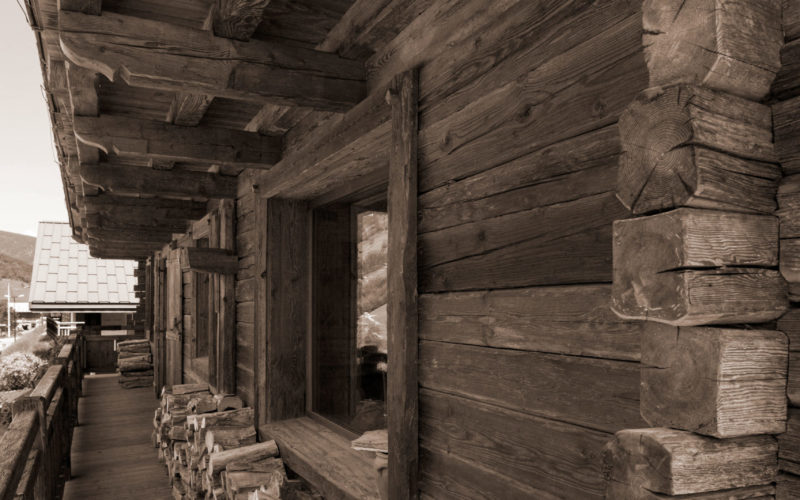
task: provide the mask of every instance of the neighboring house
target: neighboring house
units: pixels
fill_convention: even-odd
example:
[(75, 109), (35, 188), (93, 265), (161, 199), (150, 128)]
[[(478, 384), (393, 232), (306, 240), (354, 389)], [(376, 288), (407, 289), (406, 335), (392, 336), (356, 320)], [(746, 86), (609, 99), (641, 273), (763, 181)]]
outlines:
[(134, 327), (133, 315), (139, 303), (134, 291), (136, 280), (134, 273), (137, 263), (130, 260), (107, 260), (90, 257), (88, 246), (74, 241), (69, 223), (40, 222), (36, 244), (29, 302), (30, 312), (61, 313), (63, 321), (83, 322), (91, 333), (122, 334), (133, 333)]

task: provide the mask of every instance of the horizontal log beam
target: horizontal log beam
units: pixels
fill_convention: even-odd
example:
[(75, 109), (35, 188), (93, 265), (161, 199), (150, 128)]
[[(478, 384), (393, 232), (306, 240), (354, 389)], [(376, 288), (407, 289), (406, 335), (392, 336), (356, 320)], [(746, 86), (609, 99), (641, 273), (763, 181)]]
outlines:
[(237, 273), (238, 269), (238, 256), (230, 251), (225, 249), (215, 248), (207, 248), (185, 247), (181, 249), (182, 253), (181, 257), (182, 269), (185, 271), (193, 271), (209, 273), (215, 273), (232, 275)]
[(366, 94), (363, 64), (328, 53), (300, 47), (260, 41), (243, 42), (217, 37), (205, 31), (111, 13), (95, 16), (62, 11), (59, 20), (61, 47), (68, 59), (78, 65), (103, 74), (111, 80), (120, 77), (130, 85), (293, 106), (306, 106), (327, 111), (345, 111), (363, 99)]
[(225, 198), (235, 198), (237, 186), (236, 177), (201, 172), (168, 170), (157, 170), (147, 167), (124, 166), (108, 163), (102, 163), (94, 165), (81, 165), (81, 177), (85, 183), (111, 193), (137, 195), (150, 195), (166, 197)]
[(188, 228), (190, 217), (171, 218), (164, 216), (155, 211), (151, 211), (143, 213), (140, 209), (134, 209), (127, 212), (123, 209), (111, 212), (86, 214), (86, 229), (101, 228), (108, 230), (133, 231), (147, 230), (154, 228), (171, 233), (184, 233)]
[(108, 241), (154, 243), (167, 243), (172, 240), (173, 233), (160, 227), (155, 227), (148, 229), (112, 229), (91, 225), (86, 228), (86, 233), (90, 239), (94, 239)]
[(646, 0), (643, 5), (643, 19), (645, 56), (650, 74), (650, 86), (654, 87), (678, 82), (695, 83), (757, 101), (766, 96), (780, 65), (780, 52), (783, 42), (781, 0), (765, 0), (757, 2), (741, 2), (734, 0), (688, 0), (678, 1)]
[(786, 425), (786, 401), (788, 346), (786, 334), (778, 331), (688, 327), (673, 327), (649, 322), (642, 339), (642, 360), (640, 406), (642, 416), (652, 427), (668, 427), (720, 438), (783, 433)]
[(194, 94), (179, 92), (174, 98), (166, 118), (167, 122), (177, 125), (191, 127), (199, 124), (213, 100), (213, 96), (202, 94)]
[(652, 321), (681, 326), (712, 324), (759, 323), (777, 319), (788, 307), (786, 284), (778, 271), (778, 218), (771, 216), (683, 208), (647, 217), (615, 221), (613, 229), (613, 267), (612, 308), (621, 318)]
[[(778, 448), (777, 441), (772, 436), (754, 436), (721, 440), (683, 431), (664, 428), (622, 430), (617, 432), (613, 440), (606, 448), (603, 459), (607, 483), (606, 498), (634, 499), (649, 498), (651, 493), (659, 493), (665, 495), (684, 495), (767, 485), (775, 481), (778, 472), (777, 455)], [(724, 496), (724, 498), (755, 498), (748, 496)]]
[(282, 138), (229, 129), (206, 127), (185, 127), (161, 122), (106, 115), (96, 117), (74, 116), (74, 129), (77, 139), (84, 144), (96, 147), (107, 153), (113, 153), (121, 157), (131, 157), (148, 158), (155, 161), (189, 162), (245, 168), (259, 168), (268, 169), (281, 159)]

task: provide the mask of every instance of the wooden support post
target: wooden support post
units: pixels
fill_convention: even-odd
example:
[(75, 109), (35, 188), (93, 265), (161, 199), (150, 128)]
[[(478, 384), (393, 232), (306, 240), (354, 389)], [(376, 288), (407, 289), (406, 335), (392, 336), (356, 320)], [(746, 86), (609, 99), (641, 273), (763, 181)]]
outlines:
[(775, 194), (781, 173), (773, 151), (771, 114), (768, 106), (689, 84), (646, 90), (620, 116), (619, 127), (623, 152), (618, 173), (617, 191), (619, 199), (636, 215), (683, 206), (764, 213), (772, 213), (775, 209)]
[(777, 476), (777, 441), (771, 436), (753, 436), (720, 440), (688, 432), (663, 428), (619, 431), (606, 448), (604, 456), (604, 468), (608, 474), (606, 499), (633, 499), (650, 498), (641, 489), (666, 495), (684, 495), (757, 486), (770, 486)]
[(734, 0), (646, 0), (643, 5), (643, 44), (652, 87), (681, 82), (698, 84), (756, 101), (766, 96), (780, 66), (780, 51), (783, 40), (781, 20), (781, 0), (764, 0), (756, 2), (741, 2)]
[[(237, 393), (236, 378), (236, 328), (235, 275), (217, 275), (219, 302), (217, 318), (218, 346), (217, 357), (217, 388), (219, 392), (233, 394)], [(218, 229), (219, 239), (219, 247), (235, 254), (236, 239), (235, 234), (235, 202), (231, 199), (220, 200)]]
[(614, 280), (612, 292), (612, 309), (622, 318), (654, 321), (681, 326), (708, 324), (756, 323), (777, 319), (788, 307), (785, 283), (775, 268), (778, 263), (778, 222), (776, 217), (684, 208), (652, 216), (614, 222)]
[(388, 93), (391, 107), (392, 139), (389, 170), (388, 203), (389, 228), (387, 328), (388, 334), (388, 386), (387, 395), (389, 450), (389, 485), (390, 499), (417, 499), (418, 457), (418, 384), (417, 359), (418, 354), (417, 263), (417, 182), (419, 73), (416, 69), (398, 75), (393, 81)]
[(675, 327), (650, 323), (643, 336), (640, 406), (642, 416), (651, 426), (681, 429), (719, 438), (766, 434), (777, 434), (785, 431), (786, 411), (786, 368), (788, 349), (786, 336), (781, 332), (775, 331), (688, 327)]

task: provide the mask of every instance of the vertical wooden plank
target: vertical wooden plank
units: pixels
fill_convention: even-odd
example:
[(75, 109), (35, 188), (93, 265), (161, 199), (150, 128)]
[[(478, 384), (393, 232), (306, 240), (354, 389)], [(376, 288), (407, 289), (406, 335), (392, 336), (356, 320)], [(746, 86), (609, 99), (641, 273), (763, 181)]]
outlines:
[[(218, 317), (219, 358), (218, 373), (219, 380), (218, 389), (223, 392), (235, 394), (236, 390), (236, 334), (235, 311), (235, 275), (219, 275), (219, 281), (220, 285), (219, 292), (220, 307)], [(219, 217), (219, 244), (221, 248), (235, 252), (235, 202), (231, 199), (225, 199), (220, 202)]]
[(308, 302), (308, 268), (307, 253), (301, 250), (308, 247), (308, 208), (304, 203), (274, 199), (267, 201), (267, 256), (265, 296), (267, 302), (258, 305), (266, 308), (266, 348), (265, 367), (267, 387), (266, 421), (274, 421), (299, 417), (305, 414), (305, 364), (306, 352), (305, 348)]
[[(217, 319), (219, 308), (218, 301), (219, 279), (219, 275), (215, 274), (210, 276), (209, 285), (209, 351), (208, 380), (215, 392), (219, 389), (218, 376), (219, 372), (218, 368), (219, 364), (218, 354), (219, 350), (218, 340), (219, 336)], [(219, 226), (218, 209), (208, 215), (209, 225), (209, 248), (219, 248)]]
[(253, 363), (254, 383), (253, 392), (255, 399), (254, 403), (256, 422), (261, 425), (267, 422), (267, 377), (266, 370), (267, 348), (267, 263), (268, 257), (267, 250), (268, 216), (267, 218), (268, 200), (256, 195), (255, 213), (256, 235), (256, 246), (257, 250), (255, 274), (257, 282), (254, 300), (254, 358)]
[(167, 340), (167, 385), (183, 384), (183, 275), (180, 262), (180, 249), (174, 249), (169, 252), (167, 263), (167, 298), (166, 302), (167, 312), (166, 336)]
[(417, 498), (418, 454), (418, 385), (417, 362), (418, 337), (417, 284), (417, 163), (418, 141), (418, 69), (399, 74), (392, 82), (389, 92), (392, 122), (392, 137), (388, 192), (389, 239), (388, 262), (388, 375), (387, 402), (389, 445), (389, 499)]

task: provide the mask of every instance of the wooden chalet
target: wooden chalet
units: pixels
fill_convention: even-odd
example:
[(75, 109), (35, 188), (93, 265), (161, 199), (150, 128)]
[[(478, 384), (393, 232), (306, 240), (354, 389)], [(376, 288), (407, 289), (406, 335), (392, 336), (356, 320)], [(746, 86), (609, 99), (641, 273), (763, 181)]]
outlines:
[(367, 429), (388, 428), (388, 498), (565, 499), (800, 499), (800, 308), (800, 184), (800, 0), (26, 0), (27, 14), (37, 40), (73, 237), (98, 257), (138, 260), (145, 335), (152, 343), (156, 392), (179, 383), (209, 383), (214, 392), (237, 395), (254, 410), (260, 440), (275, 439), (286, 464), (329, 498), (377, 498), (373, 463), (349, 443)]

